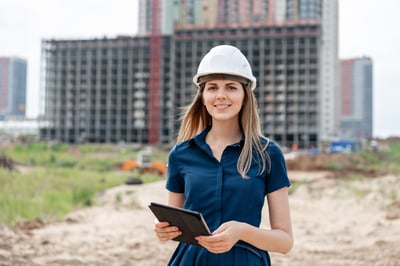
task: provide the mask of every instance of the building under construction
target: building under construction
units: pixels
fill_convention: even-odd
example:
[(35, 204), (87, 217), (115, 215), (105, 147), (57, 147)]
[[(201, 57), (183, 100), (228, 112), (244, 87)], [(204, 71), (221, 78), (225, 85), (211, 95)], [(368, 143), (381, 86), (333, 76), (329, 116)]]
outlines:
[[(73, 143), (80, 142), (100, 142), (113, 143), (123, 141), (131, 143), (169, 144), (174, 142), (178, 128), (181, 109), (191, 101), (195, 91), (192, 78), (202, 57), (212, 47), (219, 44), (230, 44), (238, 47), (248, 58), (257, 81), (256, 95), (258, 100), (263, 132), (284, 146), (310, 147), (318, 145), (321, 128), (321, 57), (323, 49), (321, 38), (321, 0), (297, 1), (277, 0), (239, 1), (168, 1), (155, 0), (139, 2), (140, 23), (138, 36), (81, 40), (44, 40), (42, 44), (43, 68), (43, 89), (44, 111), (42, 116), (41, 138)], [(303, 3), (302, 9), (291, 2)], [(237, 13), (235, 21), (227, 20), (234, 18)]]
[[(165, 104), (161, 107), (160, 102), (166, 103), (170, 99), (160, 98), (168, 95), (164, 88), (157, 88), (157, 97), (149, 92), (150, 60), (150, 37), (120, 37), (111, 39), (69, 40), (43, 40), (42, 46), (45, 65), (43, 71), (45, 75), (43, 82), (44, 94), (44, 115), (41, 119), (41, 138), (69, 143), (86, 142), (114, 143), (122, 141), (134, 143), (162, 143), (170, 141), (160, 136), (171, 136), (172, 132), (168, 132), (168, 115), (172, 110)], [(169, 64), (160, 65), (161, 69), (157, 71), (160, 75), (158, 84), (169, 84)], [(162, 50), (170, 50), (170, 38), (164, 38)], [(170, 62), (170, 53), (163, 53), (160, 62)]]

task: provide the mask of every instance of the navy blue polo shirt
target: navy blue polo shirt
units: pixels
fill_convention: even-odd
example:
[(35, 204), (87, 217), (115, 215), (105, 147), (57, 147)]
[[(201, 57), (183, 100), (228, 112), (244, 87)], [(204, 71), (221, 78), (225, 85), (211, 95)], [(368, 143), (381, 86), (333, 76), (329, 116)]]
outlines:
[[(166, 188), (172, 192), (185, 194), (184, 208), (201, 212), (205, 219), (211, 231), (217, 229), (222, 223), (233, 220), (250, 224), (258, 227), (260, 224), (265, 195), (286, 186), (290, 185), (284, 158), (280, 148), (275, 142), (270, 141), (267, 151), (271, 161), (271, 169), (260, 173), (259, 165), (254, 160), (247, 175), (249, 179), (243, 179), (237, 170), (237, 163), (242, 147), (243, 140), (239, 142), (226, 147), (219, 162), (214, 156), (205, 140), (210, 128), (206, 128), (203, 132), (191, 139), (177, 144), (170, 151), (168, 162), (168, 176)], [(266, 144), (268, 140), (262, 139), (262, 145)]]

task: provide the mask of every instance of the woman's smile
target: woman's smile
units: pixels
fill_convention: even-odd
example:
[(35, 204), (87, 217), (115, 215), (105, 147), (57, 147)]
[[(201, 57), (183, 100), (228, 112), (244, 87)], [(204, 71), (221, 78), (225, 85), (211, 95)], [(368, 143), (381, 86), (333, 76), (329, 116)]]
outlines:
[(214, 105), (218, 110), (224, 110), (231, 106), (230, 104), (218, 104)]

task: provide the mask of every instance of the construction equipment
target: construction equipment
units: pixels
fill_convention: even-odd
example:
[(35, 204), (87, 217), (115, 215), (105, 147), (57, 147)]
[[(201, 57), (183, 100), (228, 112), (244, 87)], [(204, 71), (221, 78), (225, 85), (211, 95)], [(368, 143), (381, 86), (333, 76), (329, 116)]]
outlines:
[(133, 171), (137, 170), (141, 173), (156, 173), (160, 175), (165, 176), (167, 173), (167, 167), (165, 162), (156, 161), (152, 161), (151, 159), (152, 155), (152, 151), (150, 147), (149, 147), (145, 149), (145, 150), (138, 153), (138, 160), (129, 160), (125, 161), (122, 165), (122, 170), (127, 171)]

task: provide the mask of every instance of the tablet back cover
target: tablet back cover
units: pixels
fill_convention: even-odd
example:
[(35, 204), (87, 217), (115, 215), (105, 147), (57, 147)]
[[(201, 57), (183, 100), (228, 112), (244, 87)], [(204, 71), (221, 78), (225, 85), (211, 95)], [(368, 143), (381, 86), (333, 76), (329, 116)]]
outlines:
[(173, 239), (173, 240), (181, 242), (190, 243), (188, 244), (198, 245), (197, 240), (196, 242), (195, 237), (202, 235), (209, 235), (211, 234), (206, 223), (205, 223), (201, 213), (185, 209), (170, 206), (153, 202), (149, 207), (159, 221), (165, 221), (170, 223), (170, 225), (178, 227), (182, 233), (181, 235)]

